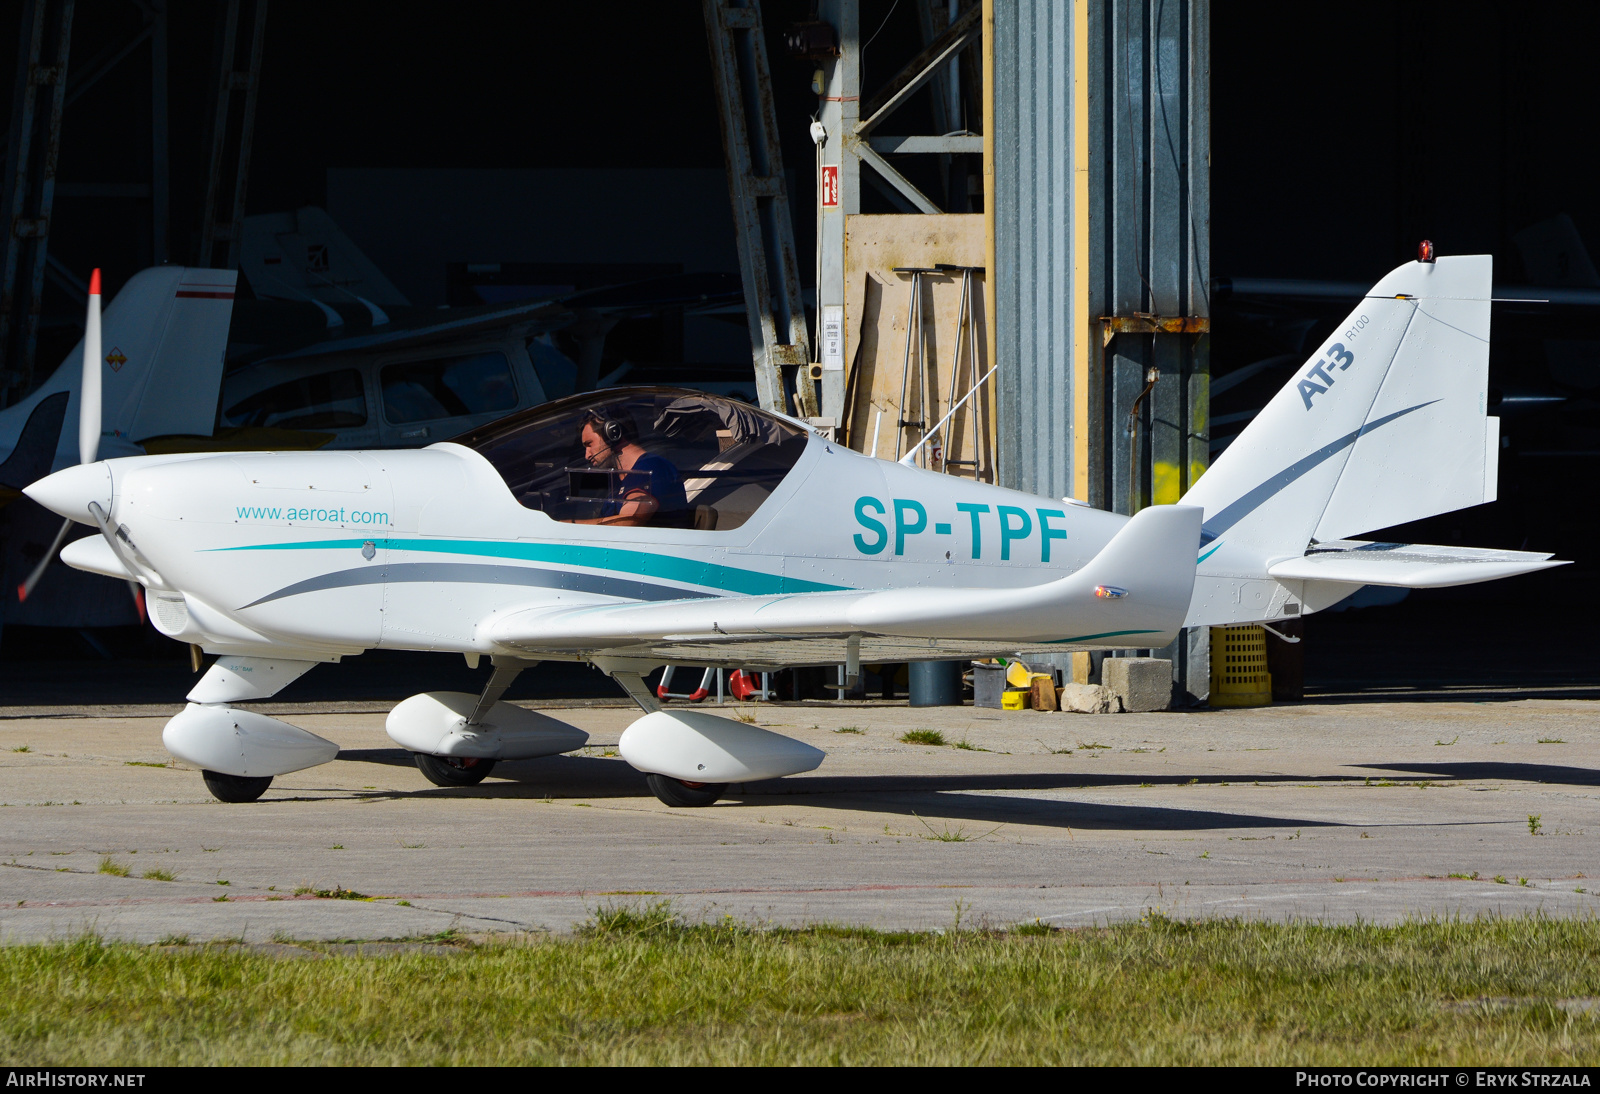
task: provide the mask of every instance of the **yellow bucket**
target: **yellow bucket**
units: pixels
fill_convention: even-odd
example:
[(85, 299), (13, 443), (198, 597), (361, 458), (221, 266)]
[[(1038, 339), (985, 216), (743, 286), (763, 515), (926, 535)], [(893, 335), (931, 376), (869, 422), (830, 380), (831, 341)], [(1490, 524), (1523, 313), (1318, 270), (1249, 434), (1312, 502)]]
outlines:
[(1250, 707), (1268, 705), (1272, 702), (1271, 676), (1267, 669), (1266, 631), (1259, 625), (1211, 627), (1211, 669), (1209, 704), (1214, 707)]
[(1017, 689), (1007, 689), (1002, 694), (1002, 710), (1020, 710), (1029, 709), (1030, 691)]

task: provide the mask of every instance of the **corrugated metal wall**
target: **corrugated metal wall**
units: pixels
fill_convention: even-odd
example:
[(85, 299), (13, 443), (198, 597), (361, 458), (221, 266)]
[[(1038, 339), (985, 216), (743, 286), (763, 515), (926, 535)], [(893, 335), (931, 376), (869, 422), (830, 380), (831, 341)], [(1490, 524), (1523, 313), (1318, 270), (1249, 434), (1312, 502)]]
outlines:
[[(1209, 463), (1208, 335), (1120, 333), (1105, 341), (1102, 317), (1118, 317), (1126, 327), (1154, 317), (1185, 320), (1192, 330), (1209, 316), (1210, 129), (1208, 0), (993, 0), (993, 207), (998, 448), (1001, 484), (1059, 497), (1085, 481), (1090, 504), (1121, 513), (1178, 500)], [(1087, 105), (1081, 120), (1087, 132), (1087, 285), (1073, 285), (1073, 32), (1076, 5), (1086, 3)], [(1190, 635), (1165, 652), (1188, 692), (1204, 696), (1209, 665), (1204, 635)], [(1072, 467), (1074, 410), (1088, 428), (1086, 468)], [(1150, 367), (1161, 373), (1146, 393)]]
[[(1209, 317), (1209, 21), (1204, 0), (1103, 0), (1089, 8), (1090, 313), (1094, 316)], [(1091, 472), (1091, 504), (1129, 514), (1149, 504), (1176, 501), (1208, 464), (1208, 359), (1206, 338), (1183, 334), (1118, 334), (1106, 347), (1091, 394), (1092, 452), (1100, 457)], [(1162, 375), (1129, 422), (1151, 366)]]
[(1072, 493), (1072, 353), (1074, 328), (1088, 319), (1073, 312), (1076, 295), (1072, 290), (1073, 211), (1072, 206), (1072, 35), (1074, 6), (1087, 0), (994, 0), (993, 83), (994, 168), (995, 332), (999, 481), (1004, 485), (1048, 497)]

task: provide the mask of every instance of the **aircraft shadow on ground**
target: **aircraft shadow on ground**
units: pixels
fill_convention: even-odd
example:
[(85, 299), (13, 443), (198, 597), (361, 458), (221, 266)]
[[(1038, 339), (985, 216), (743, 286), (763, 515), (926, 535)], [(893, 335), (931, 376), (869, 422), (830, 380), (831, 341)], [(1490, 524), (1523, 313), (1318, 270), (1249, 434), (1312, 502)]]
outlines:
[(1413, 761), (1377, 764), (1350, 765), (1365, 769), (1412, 772), (1460, 780), (1501, 780), (1575, 786), (1600, 786), (1600, 769), (1548, 764), (1511, 762), (1452, 762), (1422, 763)]
[[(1183, 776), (1153, 777), (1068, 773), (937, 776), (828, 776), (733, 785), (728, 798), (746, 804), (799, 804), (820, 809), (875, 813), (905, 818), (925, 815), (941, 819), (994, 824), (1017, 823), (1056, 827), (1181, 831), (1214, 829), (1320, 827), (1338, 824), (1333, 822), (1220, 811), (988, 795), (973, 791), (1050, 791), (1138, 785), (1144, 781), (1166, 786), (1189, 784)], [(398, 793), (405, 797), (532, 798), (629, 798), (650, 796), (642, 774), (618, 759), (576, 756), (562, 756), (498, 764), (491, 779), (473, 788), (424, 787)], [(340, 751), (339, 760), (413, 768), (411, 754), (400, 749), (356, 749)], [(1265, 782), (1350, 781), (1337, 778), (1308, 779), (1276, 776), (1266, 780), (1209, 776), (1201, 782)]]
[(1308, 686), (1306, 697), (1289, 705), (1321, 706), (1458, 702), (1480, 704), (1506, 703), (1537, 699), (1564, 700), (1600, 700), (1600, 686), (1581, 685), (1517, 686), (1508, 684), (1504, 686), (1475, 687), (1455, 685), (1432, 687), (1425, 685), (1411, 688), (1365, 687), (1354, 685), (1348, 688), (1333, 686), (1314, 688)]

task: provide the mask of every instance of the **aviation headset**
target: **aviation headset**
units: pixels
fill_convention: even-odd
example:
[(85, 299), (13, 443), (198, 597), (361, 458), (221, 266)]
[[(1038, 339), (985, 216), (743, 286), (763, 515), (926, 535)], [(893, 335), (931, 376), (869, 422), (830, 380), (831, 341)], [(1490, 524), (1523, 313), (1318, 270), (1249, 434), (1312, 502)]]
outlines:
[(602, 407), (590, 411), (586, 420), (612, 448), (638, 439), (639, 433), (637, 425), (626, 411), (618, 408)]

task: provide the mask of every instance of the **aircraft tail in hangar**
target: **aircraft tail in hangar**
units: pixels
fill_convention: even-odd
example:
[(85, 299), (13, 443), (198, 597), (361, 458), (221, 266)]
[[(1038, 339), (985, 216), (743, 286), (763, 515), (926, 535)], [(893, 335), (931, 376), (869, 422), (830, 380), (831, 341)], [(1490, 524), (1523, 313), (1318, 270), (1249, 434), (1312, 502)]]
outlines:
[[(237, 275), (235, 271), (165, 266), (143, 270), (131, 277), (106, 308), (103, 323), (102, 437), (99, 458), (145, 454), (138, 442), (155, 436), (213, 434)], [(0, 500), (11, 497), (38, 478), (78, 461), (78, 428), (83, 346), (81, 341), (48, 379), (24, 399), (0, 412)]]
[(1331, 606), (1367, 584), (1419, 589), (1476, 583), (1562, 565), (1547, 554), (1415, 544), (1353, 541), (1349, 537), (1496, 500), (1500, 420), (1486, 415), (1492, 264), (1489, 255), (1434, 259), (1426, 243), (1422, 259), (1395, 269), (1375, 286), (1181, 500), (1204, 510), (1195, 592), (1187, 622), (1191, 626), (1267, 621), (1304, 615)]
[(1215, 553), (1225, 572), (1265, 573), (1263, 563), (1303, 554), (1313, 541), (1326, 542), (1496, 500), (1498, 420), (1486, 414), (1492, 257), (1464, 256), (1406, 263), (1381, 280), (1217, 460), (1182, 500), (1205, 510), (1201, 555)]

